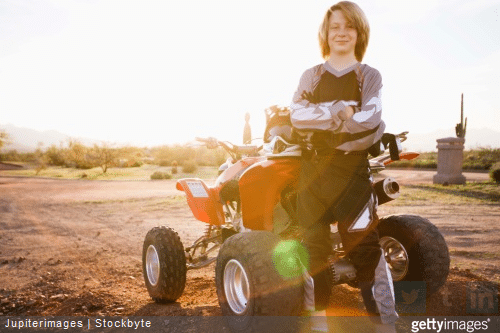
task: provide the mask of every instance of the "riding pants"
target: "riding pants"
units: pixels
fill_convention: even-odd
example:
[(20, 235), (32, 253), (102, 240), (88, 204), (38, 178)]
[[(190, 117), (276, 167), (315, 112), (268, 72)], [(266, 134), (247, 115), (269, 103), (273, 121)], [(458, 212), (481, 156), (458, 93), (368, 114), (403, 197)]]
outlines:
[(330, 236), (330, 224), (336, 222), (341, 237), (343, 249), (356, 269), (356, 274), (364, 303), (369, 313), (380, 315), (382, 323), (392, 323), (398, 318), (395, 307), (392, 279), (380, 247), (378, 233), (376, 228), (378, 220), (376, 213), (377, 200), (371, 182), (366, 152), (357, 152), (350, 154), (306, 154), (302, 159), (297, 199), (297, 220), (302, 232), (302, 241), (309, 253), (309, 273), (314, 282), (314, 298), (316, 311), (327, 309), (332, 289), (332, 278), (327, 259), (333, 252)]

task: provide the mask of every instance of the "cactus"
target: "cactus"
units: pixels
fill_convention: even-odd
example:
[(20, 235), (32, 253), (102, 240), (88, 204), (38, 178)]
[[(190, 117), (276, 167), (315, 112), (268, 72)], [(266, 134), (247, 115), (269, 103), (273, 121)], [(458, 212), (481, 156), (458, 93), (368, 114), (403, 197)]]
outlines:
[(455, 128), (456, 132), (456, 136), (460, 138), (465, 138), (467, 122), (467, 118), (465, 118), (465, 122), (464, 124), (463, 109), (463, 94), (462, 92), (461, 99), (461, 123), (457, 124)]

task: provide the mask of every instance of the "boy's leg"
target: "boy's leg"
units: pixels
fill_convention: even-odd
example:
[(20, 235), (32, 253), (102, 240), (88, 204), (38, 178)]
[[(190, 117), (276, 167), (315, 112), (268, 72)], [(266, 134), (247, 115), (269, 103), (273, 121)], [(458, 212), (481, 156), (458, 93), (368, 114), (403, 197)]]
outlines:
[(376, 201), (374, 197), (373, 191), (370, 186), (360, 193), (370, 192), (367, 202), (357, 214), (351, 215), (339, 221), (338, 226), (342, 241), (343, 247), (351, 261), (357, 270), (356, 274), (364, 303), (368, 312), (372, 314), (380, 315), (380, 320), (385, 324), (393, 323), (397, 320), (398, 316), (395, 310), (395, 303), (392, 278), (383, 254), (379, 244), (379, 239), (376, 227), (378, 220), (376, 213)]
[(301, 241), (307, 250), (309, 255), (309, 262), (305, 264), (314, 282), (314, 300), (316, 312), (327, 308), (331, 290), (330, 278), (327, 263), (328, 256), (332, 253), (330, 237), (330, 224), (322, 222), (327, 211), (325, 204), (318, 195), (321, 190), (321, 176), (324, 166), (320, 161), (313, 159), (303, 159), (301, 163), (301, 173), (299, 179), (299, 189), (297, 197), (297, 221), (301, 229)]
[(329, 224), (317, 223), (306, 230), (302, 237), (302, 242), (308, 251), (310, 257), (308, 271), (314, 282), (314, 302), (316, 311), (320, 311), (325, 310), (328, 306), (332, 290), (331, 279), (331, 275), (328, 264), (328, 257), (332, 252), (330, 240), (330, 229)]

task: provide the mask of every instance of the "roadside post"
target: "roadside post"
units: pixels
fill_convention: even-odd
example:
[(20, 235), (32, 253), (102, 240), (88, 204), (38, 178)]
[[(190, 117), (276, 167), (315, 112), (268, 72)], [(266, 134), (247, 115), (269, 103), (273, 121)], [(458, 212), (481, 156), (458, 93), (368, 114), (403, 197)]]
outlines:
[(437, 169), (437, 174), (433, 176), (433, 184), (465, 184), (466, 179), (462, 174), (463, 154), (465, 138), (460, 138), (450, 137), (448, 138), (437, 139), (438, 156)]
[(462, 175), (463, 155), (464, 146), (467, 122), (467, 117), (464, 123), (463, 93), (461, 96), (461, 122), (455, 126), (456, 137), (450, 137), (441, 139), (437, 139), (438, 156), (437, 173), (433, 178), (433, 183), (446, 185), (451, 184), (465, 184), (466, 180), (465, 176)]

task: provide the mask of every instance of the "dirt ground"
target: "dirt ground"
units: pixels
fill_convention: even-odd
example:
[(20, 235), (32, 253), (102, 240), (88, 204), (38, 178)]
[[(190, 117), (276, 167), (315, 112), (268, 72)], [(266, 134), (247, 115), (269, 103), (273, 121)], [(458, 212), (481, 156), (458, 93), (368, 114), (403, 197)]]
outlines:
[[(155, 304), (148, 295), (142, 275), (141, 258), (143, 240), (148, 230), (156, 226), (165, 225), (174, 228), (179, 234), (185, 246), (189, 245), (203, 233), (206, 225), (194, 219), (181, 192), (175, 190), (175, 181), (111, 181), (61, 180), (3, 177), (0, 172), (0, 315), (94, 315), (147, 316), (190, 315), (205, 316), (220, 315), (214, 280), (214, 266), (188, 272), (186, 289), (178, 302), (171, 304)], [(500, 204), (483, 204), (446, 206), (429, 202), (418, 206), (384, 205), (380, 207), (380, 215), (395, 214), (418, 214), (430, 219), (444, 235), (452, 254), (452, 268), (447, 283), (442, 290), (427, 302), (427, 315), (464, 315), (466, 281), (500, 281)], [(329, 314), (341, 315), (364, 314), (358, 290), (344, 285), (335, 287)], [(414, 172), (391, 170), (384, 173), (398, 179), (403, 186), (431, 182), (433, 172)], [(482, 180), (488, 177), (483, 174), (466, 174), (467, 180)]]

